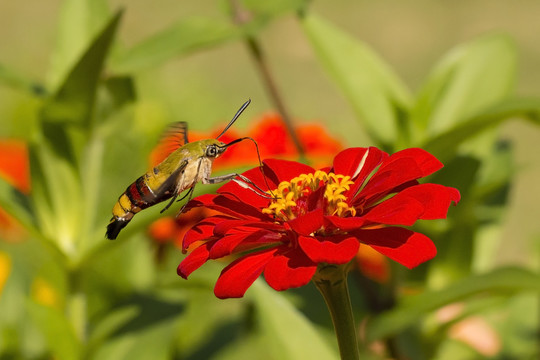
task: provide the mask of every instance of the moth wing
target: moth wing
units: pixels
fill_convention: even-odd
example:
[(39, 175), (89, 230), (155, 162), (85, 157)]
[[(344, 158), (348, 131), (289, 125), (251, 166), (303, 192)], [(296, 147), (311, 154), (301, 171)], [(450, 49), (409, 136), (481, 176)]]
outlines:
[(158, 188), (152, 191), (152, 197), (161, 201), (165, 200), (173, 196), (178, 196), (178, 190), (177, 186), (179, 178), (186, 168), (188, 164), (188, 160), (183, 160), (180, 164), (167, 178)]
[(168, 125), (162, 134), (161, 141), (169, 139), (176, 143), (177, 147), (180, 147), (188, 143), (188, 126), (187, 122), (176, 122)]
[(188, 143), (188, 126), (187, 122), (176, 122), (168, 125), (163, 132), (159, 141), (156, 147), (152, 153), (152, 165), (154, 166), (165, 159), (172, 153), (179, 148)]

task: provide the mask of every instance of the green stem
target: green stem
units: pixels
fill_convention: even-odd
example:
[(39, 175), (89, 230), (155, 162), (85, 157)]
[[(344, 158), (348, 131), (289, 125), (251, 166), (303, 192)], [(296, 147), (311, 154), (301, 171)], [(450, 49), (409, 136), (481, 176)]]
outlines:
[(79, 272), (77, 269), (71, 269), (69, 281), (69, 293), (67, 301), (67, 316), (72, 325), (76, 335), (81, 344), (85, 343), (87, 339), (87, 311), (86, 294), (82, 291), (81, 286)]
[[(282, 97), (262, 49), (256, 38), (248, 35), (245, 39), (247, 47), (253, 58), (269, 97), (275, 107), (280, 114), (295, 147), (301, 159), (305, 157), (305, 151), (293, 125), (292, 117), (289, 112)], [(233, 19), (239, 26), (247, 23), (252, 20), (252, 16), (248, 11), (243, 9), (237, 0), (230, 0)]]
[(319, 264), (316, 273), (313, 278), (314, 283), (323, 296), (329, 310), (337, 337), (341, 358), (343, 360), (359, 360), (358, 338), (351, 305), (347, 282), (348, 265)]
[(248, 48), (254, 59), (257, 67), (265, 85), (270, 98), (280, 114), (282, 119), (301, 158), (303, 158), (305, 154), (304, 149), (298, 137), (293, 125), (293, 121), (291, 115), (286, 107), (281, 95), (275, 82), (262, 50), (257, 40), (252, 37), (247, 37), (246, 41)]

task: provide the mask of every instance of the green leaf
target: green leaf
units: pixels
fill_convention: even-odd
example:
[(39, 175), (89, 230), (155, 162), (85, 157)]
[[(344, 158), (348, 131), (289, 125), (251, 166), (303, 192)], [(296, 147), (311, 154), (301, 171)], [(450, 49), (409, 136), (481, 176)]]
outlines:
[(99, 360), (108, 359), (158, 359), (169, 360), (175, 331), (175, 324), (183, 306), (178, 304), (166, 302), (144, 295), (136, 295), (128, 304), (112, 311), (96, 330), (97, 334), (92, 339), (92, 347), (99, 345), (90, 358)]
[(502, 101), (459, 124), (450, 130), (432, 138), (421, 146), (423, 148), (436, 156), (443, 161), (453, 155), (460, 144), (478, 134), (497, 125), (506, 120), (516, 117), (524, 118), (540, 125), (540, 99), (536, 98), (509, 99)]
[(105, 60), (114, 37), (122, 13), (120, 11), (112, 18), (104, 29), (99, 34), (71, 70), (57, 91), (44, 107), (42, 113), (43, 122), (62, 123), (69, 123), (76, 124), (88, 127), (92, 118), (92, 114), (97, 88)]
[[(474, 244), (472, 240), (479, 225), (476, 214), (477, 204), (474, 197), (474, 183), (482, 163), (473, 157), (457, 156), (445, 163), (445, 167), (432, 176), (430, 182), (454, 187), (460, 190), (462, 199), (456, 208), (451, 208), (445, 225), (449, 225), (448, 231), (441, 232), (434, 229), (428, 230), (430, 225), (434, 227), (435, 223), (425, 222), (418, 225), (425, 227), (427, 231), (420, 230), (420, 232), (425, 233), (432, 239), (436, 239), (437, 253), (437, 259), (428, 264), (427, 284), (432, 287), (440, 288), (456, 281), (470, 274), (471, 260), (474, 254)], [(452, 226), (452, 224), (459, 224), (459, 226)]]
[(459, 46), (443, 58), (430, 75), (419, 94), (417, 102), (411, 112), (411, 121), (423, 130), (427, 128), (429, 134), (439, 134), (444, 131), (452, 128), (483, 109), (503, 99), (512, 90), (516, 69), (516, 53), (513, 43), (508, 37), (499, 35), (489, 35)]
[(253, 14), (255, 18), (263, 18), (267, 20), (278, 17), (283, 14), (301, 10), (310, 2), (306, 0), (278, 0), (270, 1), (248, 0), (243, 0), (242, 3), (248, 11), (249, 11)]
[(309, 321), (280, 294), (269, 288), (263, 281), (259, 280), (253, 284), (248, 292), (249, 296), (255, 301), (260, 327), (268, 343), (266, 347), (271, 353), (275, 359), (326, 359), (338, 359), (337, 353), (327, 344), (325, 339), (320, 335)]
[(51, 66), (48, 75), (48, 84), (55, 90), (57, 87), (83, 53), (88, 45), (96, 35), (105, 25), (110, 16), (110, 12), (106, 0), (64, 0), (61, 7), (58, 23), (58, 29), (55, 49), (52, 55)]
[(35, 229), (36, 223), (36, 219), (30, 204), (29, 198), (8, 183), (2, 178), (0, 178), (0, 207), (12, 216), (23, 225), (26, 229)]
[(95, 98), (99, 80), (105, 60), (122, 14), (118, 13), (102, 31), (73, 68), (56, 93), (47, 102), (40, 113), (41, 119), (42, 137), (33, 144), (30, 151), (32, 176), (33, 202), (42, 233), (48, 238), (55, 239), (57, 246), (67, 252), (73, 252), (76, 241), (80, 240), (80, 232), (87, 230), (80, 226), (89, 214), (85, 213), (85, 208), (81, 207), (82, 201), (81, 181), (77, 164), (84, 141), (79, 141), (90, 135), (91, 131), (77, 132), (75, 127), (66, 126), (66, 124), (75, 124), (90, 130)]
[(28, 78), (12, 69), (0, 64), (0, 82), (14, 89), (22, 91), (40, 97), (46, 95), (46, 90), (43, 85), (33, 80)]
[(338, 29), (331, 24), (314, 15), (308, 15), (301, 20), (303, 27), (322, 65), (343, 92), (352, 105), (356, 113), (370, 135), (379, 144), (393, 144), (399, 136), (398, 119), (398, 114), (407, 111), (411, 101), (409, 92), (400, 80), (383, 60), (365, 44)]
[(536, 292), (540, 291), (540, 275), (521, 268), (514, 268), (510, 267), (498, 269), (486, 274), (471, 276), (440, 291), (431, 291), (407, 298), (405, 302), (392, 310), (381, 315), (368, 324), (367, 337), (371, 341), (393, 335), (412, 325), (417, 324), (419, 320), (430, 312), (439, 308), (457, 301), (463, 301), (470, 297), (487, 292), (496, 293)]
[(81, 346), (75, 335), (73, 328), (64, 315), (57, 309), (39, 304), (31, 300), (28, 300), (27, 307), (30, 317), (42, 333), (54, 357), (59, 360), (75, 360), (80, 359), (80, 352)]
[(502, 342), (502, 346), (508, 359), (535, 359), (539, 356), (538, 339), (540, 309), (538, 305), (538, 294), (519, 294), (511, 299), (503, 309), (498, 309), (496, 316), (501, 320), (498, 324), (498, 329)]
[(169, 28), (153, 36), (130, 49), (120, 54), (112, 60), (111, 66), (114, 73), (131, 73), (153, 67), (173, 58), (191, 53), (201, 49), (217, 45), (237, 38), (241, 35), (241, 31), (229, 23), (217, 19), (197, 17), (181, 20)]
[(57, 154), (48, 147), (42, 144), (32, 144), (29, 149), (30, 158), (32, 195), (32, 206), (35, 212), (40, 233), (47, 239), (54, 239), (56, 246), (68, 253), (72, 252), (75, 239), (79, 230), (82, 213), (80, 205), (81, 197), (80, 180), (72, 163), (68, 162), (65, 157)]
[[(42, 138), (37, 140), (32, 149), (32, 168), (34, 196), (34, 206), (40, 220), (41, 230), (48, 237), (55, 240), (61, 249), (72, 254), (76, 250), (76, 245), (84, 246), (88, 235), (94, 227), (95, 213), (95, 196), (98, 185), (97, 179), (100, 175), (100, 160), (101, 143), (93, 138), (93, 125), (95, 101), (105, 61), (111, 47), (122, 14), (120, 11), (112, 18), (95, 38), (83, 55), (73, 67), (55, 94), (45, 103), (40, 114)], [(121, 94), (118, 83), (113, 83), (113, 88), (118, 96), (114, 101), (125, 102), (129, 94)]]
[(118, 109), (128, 104), (133, 103), (136, 99), (136, 91), (135, 84), (133, 78), (126, 76), (115, 76), (111, 77), (108, 77), (105, 82), (105, 85), (111, 97), (112, 101), (112, 105), (113, 109)]
[[(200, 281), (200, 284), (189, 284), (196, 289), (183, 289), (182, 294), (187, 297), (188, 302), (186, 308), (178, 322), (177, 329), (177, 338), (176, 343), (178, 347), (185, 356), (189, 355), (193, 358), (193, 354), (197, 353), (201, 357), (203, 349), (207, 350), (211, 353), (227, 345), (232, 341), (237, 340), (236, 334), (242, 331), (234, 327), (235, 323), (239, 323), (241, 316), (245, 311), (242, 305), (246, 306), (244, 301), (235, 301), (225, 302), (215, 297), (212, 291), (212, 288), (219, 273), (211, 272), (215, 276), (206, 283), (204, 278), (190, 278), (190, 281)], [(222, 334), (223, 330), (230, 330), (228, 335)], [(208, 274), (210, 272), (200, 269)], [(186, 283), (181, 285), (188, 286)], [(240, 342), (245, 339), (242, 337)]]
[[(40, 184), (36, 184), (34, 178), (40, 178), (39, 172), (34, 168), (32, 180), (33, 185), (32, 190), (32, 197), (29, 197), (19, 191), (0, 177), (0, 207), (15, 219), (33, 236), (33, 240), (37, 240), (52, 254), (57, 256), (54, 260), (63, 264), (66, 260), (64, 254), (60, 252), (57, 244), (53, 243), (50, 237), (47, 237), (47, 232), (43, 231), (43, 221), (47, 221), (51, 222), (50, 211), (50, 199), (43, 190)], [(36, 209), (35, 203), (36, 197), (39, 198), (40, 196), (44, 197)], [(45, 219), (40, 218), (40, 210), (46, 214)]]

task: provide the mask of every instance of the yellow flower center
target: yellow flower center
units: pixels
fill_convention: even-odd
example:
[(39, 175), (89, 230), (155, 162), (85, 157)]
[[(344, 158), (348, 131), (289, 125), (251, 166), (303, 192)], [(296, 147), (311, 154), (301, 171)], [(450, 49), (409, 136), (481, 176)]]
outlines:
[[(262, 210), (263, 213), (268, 214), (285, 221), (293, 219), (309, 211), (313, 210), (317, 207), (322, 207), (326, 215), (335, 215), (341, 217), (356, 215), (356, 210), (347, 204), (347, 198), (343, 193), (347, 191), (354, 182), (350, 180), (350, 176), (345, 176), (340, 174), (328, 173), (319, 170), (312, 174), (303, 174), (288, 181), (284, 181), (279, 184), (277, 189), (270, 193), (275, 197), (268, 207)], [(318, 200), (309, 196), (317, 191), (321, 191), (322, 199)]]

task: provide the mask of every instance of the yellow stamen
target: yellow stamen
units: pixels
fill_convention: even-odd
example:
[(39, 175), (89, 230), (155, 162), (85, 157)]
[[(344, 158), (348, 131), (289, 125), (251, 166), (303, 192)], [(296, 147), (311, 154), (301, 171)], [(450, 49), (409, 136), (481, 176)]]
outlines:
[(326, 215), (336, 215), (342, 217), (356, 215), (356, 210), (346, 203), (347, 198), (344, 194), (354, 182), (350, 180), (350, 176), (325, 172), (318, 170), (312, 174), (302, 174), (288, 181), (284, 181), (279, 184), (277, 189), (271, 192), (276, 197), (268, 207), (263, 209), (262, 212), (283, 220), (290, 220), (303, 214), (308, 210), (306, 203), (307, 198), (310, 194), (319, 189), (324, 187), (325, 208), (323, 209)]

